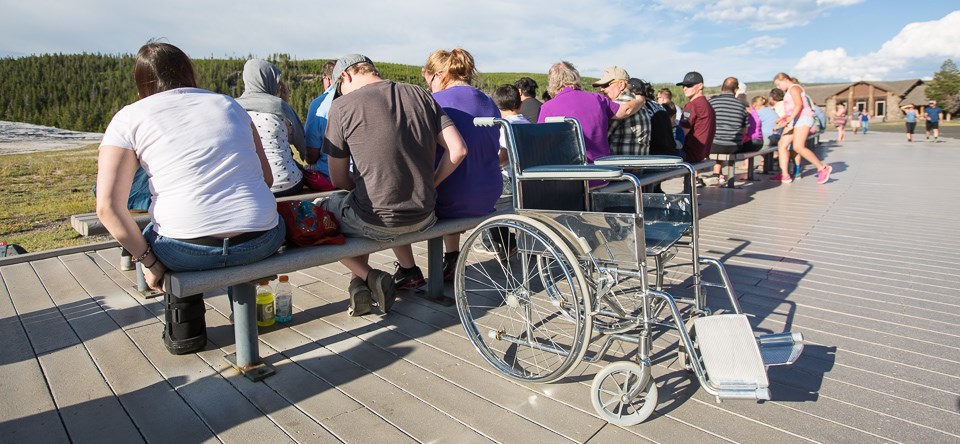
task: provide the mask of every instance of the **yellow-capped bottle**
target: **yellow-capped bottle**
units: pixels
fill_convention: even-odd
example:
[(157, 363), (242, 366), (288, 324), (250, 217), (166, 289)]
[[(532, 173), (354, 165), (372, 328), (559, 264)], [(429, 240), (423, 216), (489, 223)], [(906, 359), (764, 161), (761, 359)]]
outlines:
[(268, 281), (261, 281), (257, 288), (256, 300), (257, 308), (257, 323), (258, 327), (265, 327), (272, 326), (275, 322), (275, 318), (274, 295)]

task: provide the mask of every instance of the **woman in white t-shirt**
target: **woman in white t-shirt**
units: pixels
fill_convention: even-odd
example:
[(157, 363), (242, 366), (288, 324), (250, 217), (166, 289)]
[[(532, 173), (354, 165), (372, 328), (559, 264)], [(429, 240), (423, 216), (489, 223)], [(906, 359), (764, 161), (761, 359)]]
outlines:
[[(140, 100), (126, 106), (115, 114), (107, 128), (100, 146), (97, 185), (97, 213), (104, 226), (142, 266), (147, 283), (151, 288), (161, 290), (164, 272), (211, 269), (255, 262), (277, 252), (286, 233), (277, 213), (275, 200), (270, 191), (272, 175), (257, 133), (247, 112), (230, 97), (197, 88), (193, 66), (189, 58), (178, 48), (170, 44), (150, 42), (139, 49), (135, 62), (134, 75)], [(132, 180), (138, 166), (142, 166), (149, 177), (151, 222), (141, 233), (126, 207)], [(170, 351), (178, 353), (201, 344), (195, 343), (174, 350), (170, 343), (179, 335), (168, 326), (163, 337)], [(168, 300), (168, 311), (187, 300), (199, 299), (202, 308), (202, 294)], [(192, 312), (202, 324), (202, 310)]]

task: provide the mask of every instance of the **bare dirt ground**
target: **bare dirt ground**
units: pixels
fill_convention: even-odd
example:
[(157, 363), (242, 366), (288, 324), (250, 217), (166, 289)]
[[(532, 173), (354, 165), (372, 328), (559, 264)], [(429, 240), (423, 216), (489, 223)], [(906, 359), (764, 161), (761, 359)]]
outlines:
[(100, 142), (103, 133), (90, 133), (73, 131), (25, 123), (0, 121), (0, 155), (69, 149)]

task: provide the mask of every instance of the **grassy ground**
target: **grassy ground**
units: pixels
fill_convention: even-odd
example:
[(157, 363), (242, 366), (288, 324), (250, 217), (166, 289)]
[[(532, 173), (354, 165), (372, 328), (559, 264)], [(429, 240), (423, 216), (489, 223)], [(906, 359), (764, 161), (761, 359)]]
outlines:
[[(877, 123), (871, 122), (869, 126), (869, 131), (874, 131), (900, 133), (905, 134), (905, 125), (903, 121)], [(960, 139), (960, 119), (956, 119), (951, 121), (940, 121), (940, 136), (952, 138)], [(914, 140), (923, 139), (925, 134), (925, 123), (921, 119), (917, 124), (914, 134)], [(848, 132), (851, 130), (848, 124)]]
[(71, 150), (0, 156), (0, 236), (0, 240), (21, 245), (30, 252), (102, 241), (107, 237), (82, 238), (71, 226), (69, 221), (70, 215), (95, 211), (95, 201), (91, 190), (95, 183), (97, 167), (97, 144)]

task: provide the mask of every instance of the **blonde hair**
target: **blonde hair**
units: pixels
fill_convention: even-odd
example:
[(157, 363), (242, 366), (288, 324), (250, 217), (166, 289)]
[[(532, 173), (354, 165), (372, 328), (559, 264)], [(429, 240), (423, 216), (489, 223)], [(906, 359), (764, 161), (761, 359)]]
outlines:
[(780, 72), (775, 75), (774, 80), (774, 81), (781, 80), (788, 80), (793, 83), (800, 83), (799, 80), (783, 72)]
[(756, 108), (757, 107), (764, 106), (767, 102), (767, 97), (762, 95), (761, 95), (754, 97), (752, 101), (751, 102), (751, 106)]
[(438, 73), (443, 74), (443, 78), (441, 88), (446, 88), (447, 85), (456, 82), (463, 82), (471, 85), (477, 73), (473, 56), (467, 51), (461, 48), (456, 48), (450, 51), (442, 50), (437, 50), (430, 54), (422, 70), (423, 74), (430, 75)]
[(547, 90), (550, 95), (555, 96), (563, 87), (572, 87), (575, 89), (582, 89), (580, 75), (576, 68), (570, 63), (566, 61), (560, 61), (551, 66), (548, 72), (548, 83)]

